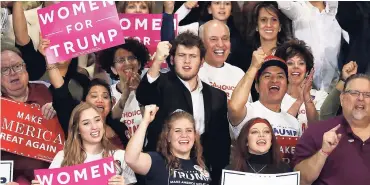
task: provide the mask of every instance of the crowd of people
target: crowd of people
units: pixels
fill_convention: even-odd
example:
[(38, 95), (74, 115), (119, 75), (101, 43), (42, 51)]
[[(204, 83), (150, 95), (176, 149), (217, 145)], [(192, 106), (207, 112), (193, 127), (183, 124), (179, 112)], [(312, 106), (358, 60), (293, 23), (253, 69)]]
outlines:
[[(219, 1), (201, 2), (191, 1), (185, 2), (175, 11), (177, 2), (163, 1), (161, 39), (152, 58), (146, 45), (133, 38), (126, 38), (124, 44), (54, 64), (47, 63), (45, 51), (50, 45), (50, 40), (41, 37), (39, 25), (35, 21), (38, 9), (51, 5), (55, 2), (16, 2), (2, 2), (1, 41), (1, 97), (39, 107), (45, 120), (57, 117), (65, 136), (64, 150), (58, 152), (51, 163), (15, 154), (1, 150), (1, 160), (14, 160), (14, 181), (7, 185), (40, 184), (33, 174), (35, 169), (57, 168), (76, 165), (112, 156), (116, 164), (116, 175), (109, 179), (108, 184), (170, 185), (191, 184), (213, 185), (220, 184), (222, 169), (253, 173), (272, 174), (299, 171), (301, 185), (366, 185), (370, 180), (370, 2), (359, 2), (315, 1), (241, 2)], [(143, 1), (117, 1), (116, 5), (118, 13), (131, 14), (153, 14), (157, 2)], [(183, 24), (192, 11), (200, 12), (191, 24)], [(180, 22), (176, 33), (173, 22), (174, 14)]]

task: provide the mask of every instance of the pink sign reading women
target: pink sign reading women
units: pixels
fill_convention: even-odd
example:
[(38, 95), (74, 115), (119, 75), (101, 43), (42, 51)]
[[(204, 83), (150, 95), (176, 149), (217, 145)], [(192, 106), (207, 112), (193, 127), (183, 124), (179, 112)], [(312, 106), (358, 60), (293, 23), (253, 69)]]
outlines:
[(61, 62), (78, 56), (98, 51), (124, 43), (124, 37), (122, 33), (116, 8), (114, 1), (82, 1), (80, 2), (63, 2), (38, 10), (38, 15), (42, 37), (50, 40), (50, 46), (46, 50), (46, 54), (48, 62), (51, 63)]

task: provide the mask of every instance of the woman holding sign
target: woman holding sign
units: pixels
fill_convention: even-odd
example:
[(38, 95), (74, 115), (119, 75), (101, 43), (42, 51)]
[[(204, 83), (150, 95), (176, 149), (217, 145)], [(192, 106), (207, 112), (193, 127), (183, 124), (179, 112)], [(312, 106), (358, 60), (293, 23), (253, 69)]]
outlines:
[[(132, 170), (128, 167), (123, 158), (125, 154), (125, 151), (117, 149), (110, 142), (107, 136), (106, 130), (107, 126), (104, 122), (99, 110), (95, 106), (88, 103), (80, 103), (73, 111), (69, 123), (69, 134), (63, 151), (59, 151), (53, 160), (49, 168), (57, 168), (76, 165), (97, 160), (108, 157), (113, 156), (116, 164), (116, 171), (117, 175), (110, 178), (108, 184), (111, 185), (115, 184), (120, 185), (136, 183), (136, 179)], [(39, 180), (32, 180), (33, 185), (39, 184)]]
[(280, 154), (280, 149), (278, 145), (272, 128), (270, 124), (266, 119), (258, 118), (254, 118), (249, 121), (245, 124), (241, 130), (240, 134), (235, 143), (233, 148), (231, 160), (231, 164), (225, 169), (232, 170), (253, 173), (270, 174), (283, 173), (291, 171), (289, 166), (282, 161)]
[(144, 143), (145, 134), (150, 122), (154, 120), (158, 108), (154, 105), (146, 105), (144, 115), (142, 121), (138, 129), (130, 140), (126, 149), (125, 160), (129, 167), (137, 173), (141, 175), (145, 175), (146, 181), (146, 185), (166, 185), (197, 184), (208, 185), (211, 179), (202, 157), (202, 148), (199, 135), (195, 129), (195, 121), (192, 115), (184, 111), (180, 110), (173, 112), (164, 123), (157, 147), (157, 152), (142, 153), (141, 149)]
[[(128, 140), (125, 135), (125, 132), (128, 128), (122, 124), (117, 120), (112, 118), (111, 113), (112, 106), (114, 102), (113, 101), (111, 90), (109, 84), (102, 80), (98, 79), (94, 79), (87, 84), (86, 89), (83, 93), (82, 101), (90, 103), (96, 106), (100, 112), (102, 117), (105, 121), (109, 127), (107, 129), (107, 135), (109, 139), (119, 146), (124, 146), (127, 144)], [(72, 111), (80, 102), (74, 99), (71, 94), (68, 88), (68, 85), (61, 74), (56, 64), (51, 64), (47, 63), (47, 68), (50, 80), (53, 87), (51, 91), (53, 95), (53, 106), (57, 112), (58, 119), (64, 131), (66, 136), (68, 135), (68, 125), (69, 121)], [(49, 46), (50, 42), (48, 39), (43, 39), (41, 47), (40, 46), (41, 54)]]

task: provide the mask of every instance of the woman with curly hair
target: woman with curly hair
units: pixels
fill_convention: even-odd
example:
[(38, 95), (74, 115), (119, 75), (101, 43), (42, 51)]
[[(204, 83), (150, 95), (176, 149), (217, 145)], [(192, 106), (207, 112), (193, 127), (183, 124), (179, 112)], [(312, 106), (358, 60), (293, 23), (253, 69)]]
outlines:
[(141, 149), (144, 143), (145, 134), (150, 122), (154, 120), (158, 107), (155, 105), (146, 105), (143, 120), (134, 136), (132, 137), (127, 146), (125, 156), (125, 161), (132, 170), (138, 174), (145, 175), (146, 185), (183, 184), (199, 184), (208, 185), (210, 182), (210, 175), (206, 168), (202, 155), (202, 147), (200, 141), (200, 137), (195, 128), (195, 121), (192, 115), (184, 111), (180, 110), (175, 111), (166, 119), (157, 144), (157, 152), (142, 153)]
[(142, 117), (138, 101), (136, 99), (136, 90), (141, 80), (140, 75), (142, 70), (149, 59), (149, 52), (144, 44), (132, 38), (125, 39), (125, 44), (120, 45), (104, 50), (100, 53), (98, 61), (104, 70), (110, 75), (113, 80), (120, 80), (111, 86), (113, 97), (117, 100), (113, 108), (112, 113), (113, 118), (120, 118), (123, 123), (129, 128), (126, 134), (127, 139), (131, 137), (141, 121)]
[[(75, 107), (71, 115), (69, 122), (69, 133), (63, 150), (58, 152), (54, 158), (49, 168), (50, 169), (71, 166), (85, 163), (93, 161), (112, 156), (115, 159), (116, 175), (110, 178), (108, 184), (112, 184), (123, 185), (136, 183), (136, 179), (132, 170), (128, 167), (123, 158), (125, 151), (116, 148), (107, 137), (106, 129), (107, 127), (103, 118), (99, 112), (98, 108), (91, 104), (83, 102)], [(38, 180), (33, 180), (31, 185), (38, 185), (40, 184)]]

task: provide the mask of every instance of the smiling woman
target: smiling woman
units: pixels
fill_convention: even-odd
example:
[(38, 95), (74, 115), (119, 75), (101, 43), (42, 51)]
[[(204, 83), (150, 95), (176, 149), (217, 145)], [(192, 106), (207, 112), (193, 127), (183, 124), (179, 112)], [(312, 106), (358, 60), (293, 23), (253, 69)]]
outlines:
[(135, 134), (131, 139), (126, 149), (125, 160), (130, 167), (137, 173), (145, 176), (147, 185), (166, 184), (180, 185), (181, 184), (201, 184), (208, 185), (210, 182), (210, 175), (206, 168), (202, 155), (203, 149), (200, 142), (200, 137), (195, 128), (195, 121), (192, 115), (182, 110), (177, 110), (170, 115), (165, 122), (157, 146), (157, 152), (153, 152), (145, 153), (141, 152), (146, 131), (151, 121), (153, 121), (158, 108), (154, 105), (146, 105), (143, 120)]
[(288, 165), (283, 162), (279, 152), (279, 146), (275, 137), (272, 127), (269, 122), (265, 119), (259, 118), (258, 117), (248, 121), (243, 127), (233, 149), (231, 160), (231, 164), (226, 169), (246, 172), (253, 173), (272, 174), (289, 172), (290, 170)]
[[(76, 106), (72, 112), (69, 122), (69, 133), (63, 150), (58, 152), (54, 158), (49, 168), (57, 168), (71, 166), (89, 162), (108, 157), (113, 156), (114, 160), (120, 165), (115, 165), (117, 173), (117, 175), (110, 178), (108, 184), (115, 182), (115, 184), (123, 185), (127, 184), (136, 183), (136, 179), (132, 170), (128, 167), (123, 158), (125, 152), (116, 148), (110, 141), (107, 136), (107, 126), (101, 113), (101, 111), (92, 104), (86, 103), (83, 102)], [(32, 180), (32, 185), (39, 185), (39, 180)], [(60, 180), (59, 175), (57, 180)]]

